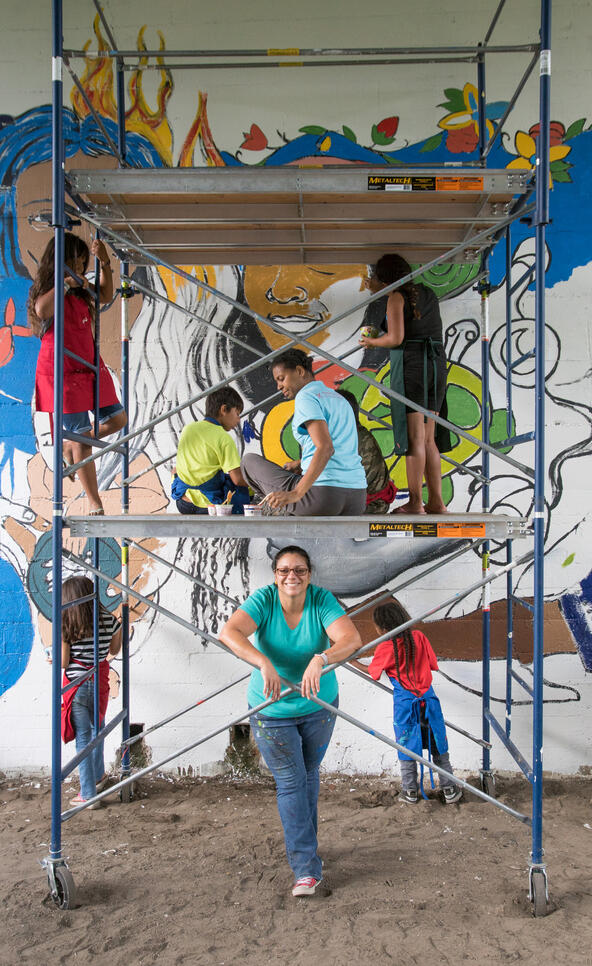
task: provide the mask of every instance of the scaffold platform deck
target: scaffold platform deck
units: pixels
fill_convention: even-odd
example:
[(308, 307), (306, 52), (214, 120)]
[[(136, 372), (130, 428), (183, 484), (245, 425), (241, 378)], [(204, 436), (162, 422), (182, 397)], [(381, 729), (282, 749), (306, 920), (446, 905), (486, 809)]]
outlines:
[(385, 251), (396, 250), (411, 262), (425, 262), (444, 256), (450, 249), (461, 248), (449, 258), (451, 262), (478, 262), (481, 253), (491, 246), (497, 229), (527, 192), (532, 172), (451, 167), (422, 169), (371, 167), (318, 167), (310, 168), (208, 168), (73, 170), (67, 174), (69, 189), (78, 202), (82, 202), (102, 228), (113, 231), (133, 245), (127, 251), (123, 243), (113, 245), (122, 259), (140, 265), (146, 261), (137, 248), (160, 260), (177, 264), (345, 264), (372, 263)]
[(138, 539), (149, 536), (164, 538), (197, 537), (300, 537), (313, 538), (320, 537), (365, 539), (369, 537), (402, 539), (419, 538), (454, 539), (515, 539), (533, 536), (526, 518), (472, 513), (438, 515), (418, 515), (311, 517), (273, 516), (250, 517), (239, 515), (220, 516), (161, 514), (146, 515), (72, 516), (65, 518), (64, 525), (72, 536)]

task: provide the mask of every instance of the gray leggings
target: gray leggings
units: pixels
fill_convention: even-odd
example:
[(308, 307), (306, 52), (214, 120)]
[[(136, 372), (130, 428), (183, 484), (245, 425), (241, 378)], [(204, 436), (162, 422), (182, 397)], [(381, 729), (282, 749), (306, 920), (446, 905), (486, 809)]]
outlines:
[[(304, 516), (335, 516), (340, 515), (355, 516), (364, 514), (366, 505), (366, 489), (355, 489), (321, 485), (317, 486), (313, 485), (301, 500), (288, 506), (287, 511), (289, 515)], [(263, 495), (279, 490), (288, 491), (294, 489), (302, 477), (285, 469), (257, 454), (247, 453), (241, 461), (241, 471), (248, 484)]]
[[(413, 760), (400, 760), (401, 776), (403, 789), (408, 790), (418, 790), (418, 763)], [(453, 772), (448, 751), (441, 755), (434, 751), (432, 756), (434, 764), (444, 769), (452, 775)], [(447, 787), (456, 784), (452, 781), (440, 775), (438, 775), (440, 788)]]

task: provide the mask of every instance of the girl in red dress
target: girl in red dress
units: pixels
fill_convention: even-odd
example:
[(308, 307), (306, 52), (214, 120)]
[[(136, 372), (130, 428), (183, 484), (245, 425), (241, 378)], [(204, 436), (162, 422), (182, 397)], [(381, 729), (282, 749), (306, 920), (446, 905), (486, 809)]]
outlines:
[[(110, 301), (114, 293), (109, 256), (102, 241), (93, 240), (90, 251), (85, 241), (72, 233), (65, 233), (64, 241), (65, 247), (64, 348), (82, 359), (94, 364), (95, 347), (94, 334), (94, 292), (85, 277), (91, 254), (100, 260), (99, 294), (101, 303)], [(33, 330), (42, 340), (37, 362), (35, 395), (37, 411), (53, 413), (54, 349), (53, 309), (54, 305), (54, 241), (52, 237), (44, 252), (28, 299), (29, 319)], [(66, 431), (91, 436), (91, 423), (89, 413), (94, 407), (95, 373), (81, 362), (64, 352), (63, 426)], [(101, 358), (99, 372), (100, 404), (98, 434), (101, 438), (117, 431), (127, 424), (127, 416), (118, 399), (110, 373)], [(98, 490), (95, 461), (80, 467), (78, 473), (90, 503), (90, 514), (103, 514), (103, 509)], [(68, 464), (78, 463), (91, 454), (92, 446), (70, 440), (64, 440), (64, 459)], [(68, 274), (68, 269), (83, 279), (83, 286)]]

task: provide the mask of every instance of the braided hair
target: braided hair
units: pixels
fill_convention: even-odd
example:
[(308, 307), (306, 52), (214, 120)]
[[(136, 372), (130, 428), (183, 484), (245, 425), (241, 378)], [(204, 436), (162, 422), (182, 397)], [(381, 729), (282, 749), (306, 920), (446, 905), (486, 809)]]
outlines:
[[(373, 612), (373, 621), (382, 633), (386, 633), (411, 620), (409, 613), (397, 599), (377, 606)], [(398, 641), (402, 641), (405, 653), (405, 663), (408, 677), (411, 682), (416, 681), (415, 662), (415, 645), (411, 628), (406, 628), (392, 638), (393, 650), (397, 679), (400, 680), (400, 667)]]
[[(408, 262), (400, 255), (393, 253), (382, 255), (374, 267), (373, 273), (378, 280), (385, 285), (389, 285), (403, 278), (411, 273), (412, 269)], [(419, 318), (419, 311), (417, 307), (417, 288), (412, 281), (408, 281), (397, 289), (409, 303), (414, 318)]]

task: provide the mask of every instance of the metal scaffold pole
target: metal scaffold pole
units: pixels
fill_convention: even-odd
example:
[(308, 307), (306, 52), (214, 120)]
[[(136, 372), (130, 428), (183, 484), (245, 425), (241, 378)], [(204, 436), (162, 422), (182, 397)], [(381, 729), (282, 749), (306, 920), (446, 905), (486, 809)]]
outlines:
[(73, 879), (62, 857), (61, 830), (61, 673), (63, 492), (62, 461), (63, 433), (64, 302), (64, 242), (65, 202), (63, 173), (64, 153), (63, 126), (63, 57), (63, 21), (62, 0), (53, 0), (52, 7), (52, 202), (52, 218), (55, 246), (54, 275), (54, 345), (53, 474), (52, 579), (52, 682), (51, 697), (52, 719), (51, 790), (51, 835), (49, 856), (43, 861), (52, 895), (58, 905), (69, 904), (74, 890)]
[[(129, 621), (130, 613), (128, 593), (122, 592), (121, 618), (122, 648), (121, 652), (122, 668), (121, 682), (122, 706), (125, 714), (122, 720), (121, 777), (125, 778), (130, 773), (130, 752), (128, 743), (130, 735), (130, 657), (129, 652), (130, 630)], [(130, 355), (129, 301), (131, 289), (127, 278), (129, 270), (129, 263), (120, 261), (120, 279), (127, 279), (121, 282), (121, 391), (122, 403), (125, 413), (129, 415)], [(127, 153), (125, 120), (125, 88), (123, 66), (123, 60), (117, 59), (117, 109), (118, 143), (120, 167), (125, 166)], [(129, 440), (122, 444), (121, 465), (122, 480), (121, 495), (121, 508), (124, 515), (129, 514)], [(129, 586), (129, 558), (130, 548), (129, 541), (121, 539), (121, 562), (123, 583)], [(131, 798), (131, 787), (126, 785), (122, 793), (122, 801), (129, 802)], [(123, 428), (124, 436), (128, 430), (129, 422)]]
[(542, 844), (543, 742), (543, 668), (544, 646), (544, 548), (545, 526), (545, 278), (546, 254), (546, 226), (549, 222), (551, 44), (551, 0), (541, 0), (540, 102), (540, 120), (537, 141), (536, 178), (535, 249), (536, 275), (535, 302), (535, 469), (534, 496), (534, 618), (533, 641), (533, 722), (532, 849), (529, 876), (530, 895), (535, 915), (543, 915), (547, 912), (548, 892), (546, 869)]
[[(484, 742), (482, 756), (481, 785), (489, 794), (493, 794), (494, 782), (491, 770), (489, 710), (490, 706), (491, 657), (490, 650), (490, 585), (486, 584), (483, 589), (481, 603), (482, 615), (482, 738)], [(489, 445), (489, 422), (490, 418), (489, 395), (489, 288), (488, 255), (483, 255), (481, 263), (481, 271), (482, 277), (478, 285), (481, 301), (481, 415), (482, 441)], [(482, 165), (486, 165), (485, 152), (487, 139), (485, 58), (481, 44), (477, 67), (478, 91), (479, 151)], [(489, 452), (483, 448), (481, 471), (484, 479), (481, 486), (482, 510), (484, 514), (490, 513), (489, 481), (490, 477)], [(481, 549), (482, 569), (483, 579), (489, 575), (489, 541), (485, 541)]]

